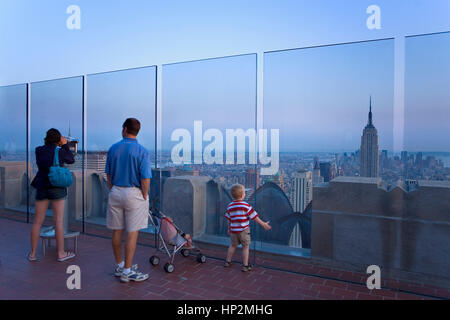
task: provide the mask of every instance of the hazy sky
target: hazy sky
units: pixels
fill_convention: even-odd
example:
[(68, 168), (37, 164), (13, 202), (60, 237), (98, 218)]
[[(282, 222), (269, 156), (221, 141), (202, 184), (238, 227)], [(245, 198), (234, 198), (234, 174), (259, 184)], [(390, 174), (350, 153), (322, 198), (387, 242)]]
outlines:
[(30, 146), (32, 151), (38, 146), (43, 145), (46, 131), (51, 128), (57, 128), (63, 135), (67, 136), (69, 132), (69, 122), (72, 136), (81, 140), (82, 132), (82, 78), (80, 77), (66, 79), (41, 82), (33, 84), (31, 94), (31, 104), (32, 104), (30, 120)]
[(14, 85), (16, 86), (0, 87), (0, 148), (0, 153), (5, 152), (22, 152), (26, 151), (26, 85)]
[(427, 36), (406, 38), (405, 77), (405, 149), (413, 151), (450, 151), (450, 33)]
[(87, 151), (106, 150), (114, 143), (121, 139), (122, 125), (126, 118), (133, 117), (138, 119), (141, 123), (141, 130), (138, 136), (138, 141), (143, 145), (150, 150), (154, 150), (155, 142), (155, 80), (156, 72), (155, 67), (144, 68), (87, 76), (87, 82), (88, 86), (87, 95)]
[[(0, 4), (0, 85), (28, 82), (135, 67), (246, 53), (394, 37), (450, 30), (450, 0), (379, 0), (375, 2), (363, 0), (320, 1), (239, 1), (164, 1), (2, 0)], [(288, 149), (356, 149), (359, 145), (361, 132), (366, 122), (369, 94), (373, 94), (375, 126), (379, 129), (381, 148), (392, 148), (392, 114), (394, 94), (394, 41), (381, 41), (265, 54), (264, 65), (264, 124), (269, 127), (281, 127), (281, 145)], [(206, 126), (220, 128), (249, 127), (254, 124), (256, 74), (254, 54), (246, 56), (163, 66), (162, 140), (167, 139), (171, 127), (190, 127), (195, 119), (207, 121)], [(448, 93), (450, 45), (448, 35), (406, 39), (405, 84), (405, 147), (420, 150), (449, 150), (447, 123), (450, 97)], [(144, 119), (142, 141), (150, 149), (154, 145), (154, 68), (88, 77), (87, 138), (88, 149), (103, 149), (120, 138), (120, 126), (125, 116), (132, 115)], [(39, 144), (48, 126), (56, 126), (65, 133), (71, 118), (72, 135), (81, 137), (81, 78), (32, 84), (31, 145)], [(9, 123), (24, 114), (25, 110), (6, 111), (24, 104), (24, 95), (18, 96), (17, 87), (9, 87), (0, 91), (1, 128), (8, 128)], [(81, 7), (81, 30), (69, 30), (66, 26), (66, 7), (75, 3)], [(375, 3), (381, 7), (381, 30), (369, 30), (366, 26), (366, 8)], [(8, 142), (0, 140), (1, 149), (10, 148), (12, 142), (23, 140), (24, 132), (14, 132)]]
[(280, 129), (280, 151), (329, 151), (333, 152), (357, 150), (360, 146), (362, 131), (367, 122), (368, 116), (370, 95), (373, 95), (373, 104), (374, 124), (378, 131), (381, 149), (392, 150), (393, 142), (394, 44), (393, 40), (378, 41), (286, 51), (266, 54), (264, 64), (264, 127)]
[[(200, 0), (196, 1), (174, 0), (170, 1), (150, 0), (116, 1), (102, 0), (1, 0), (0, 8), (0, 85), (41, 80), (134, 67), (229, 55), (343, 42), (391, 37), (450, 30), (450, 0), (338, 0), (246, 0)], [(377, 4), (381, 9), (381, 30), (370, 30), (366, 28), (367, 6)], [(81, 9), (81, 30), (66, 29), (67, 6), (77, 4)]]
[[(249, 55), (170, 65), (163, 67), (163, 83), (162, 134), (162, 145), (164, 150), (170, 150), (176, 142), (170, 142), (170, 136), (174, 129), (184, 128), (193, 133), (194, 120), (202, 121), (204, 131), (210, 128), (221, 130), (225, 142), (226, 129), (236, 129), (240, 128), (246, 130), (255, 127), (256, 97), (256, 55)], [(194, 138), (192, 134), (192, 146)], [(205, 146), (209, 143), (204, 142)]]

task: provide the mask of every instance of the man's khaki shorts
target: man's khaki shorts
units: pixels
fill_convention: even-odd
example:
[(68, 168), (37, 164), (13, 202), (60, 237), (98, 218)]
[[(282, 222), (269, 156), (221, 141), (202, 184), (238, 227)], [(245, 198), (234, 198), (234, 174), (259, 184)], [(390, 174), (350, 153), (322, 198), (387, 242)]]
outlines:
[(232, 233), (230, 234), (231, 242), (232, 246), (237, 246), (240, 244), (242, 244), (242, 246), (249, 246), (251, 242), (250, 229), (251, 228), (248, 228), (239, 233)]
[(124, 229), (128, 232), (138, 231), (138, 230), (147, 228), (148, 224), (149, 199), (145, 200), (140, 189), (135, 187), (121, 187), (113, 186), (109, 194), (108, 200), (107, 217), (107, 228), (114, 230), (122, 230)]

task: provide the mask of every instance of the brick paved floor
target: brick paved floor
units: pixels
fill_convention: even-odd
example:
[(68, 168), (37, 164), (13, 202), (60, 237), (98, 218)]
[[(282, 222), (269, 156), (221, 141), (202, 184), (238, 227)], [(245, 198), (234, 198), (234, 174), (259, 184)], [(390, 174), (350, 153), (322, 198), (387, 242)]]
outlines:
[[(142, 283), (123, 284), (112, 276), (113, 259), (110, 240), (81, 234), (79, 241), (79, 254), (75, 259), (61, 263), (56, 261), (55, 246), (51, 247), (43, 258), (39, 249), (39, 262), (30, 263), (25, 258), (29, 248), (29, 234), (32, 225), (0, 218), (0, 299), (179, 299), (183, 300), (200, 299), (255, 299), (259, 300), (270, 299), (300, 300), (307, 299), (428, 299), (432, 296), (450, 299), (450, 291), (426, 285), (409, 284), (396, 281), (383, 282), (391, 288), (371, 291), (356, 282), (364, 283), (363, 275), (300, 263), (298, 270), (311, 275), (298, 274), (269, 269), (259, 266), (249, 273), (242, 273), (237, 263), (228, 269), (222, 268), (223, 261), (209, 258), (206, 264), (198, 264), (193, 257), (175, 257), (175, 271), (171, 274), (164, 273), (162, 266), (153, 267), (149, 265), (148, 260), (154, 249), (146, 246), (138, 246), (135, 261), (142, 271), (149, 272), (150, 279)], [(73, 263), (81, 267), (82, 290), (68, 290), (66, 286), (67, 277), (66, 268)], [(420, 292), (425, 295), (409, 293), (401, 290)]]

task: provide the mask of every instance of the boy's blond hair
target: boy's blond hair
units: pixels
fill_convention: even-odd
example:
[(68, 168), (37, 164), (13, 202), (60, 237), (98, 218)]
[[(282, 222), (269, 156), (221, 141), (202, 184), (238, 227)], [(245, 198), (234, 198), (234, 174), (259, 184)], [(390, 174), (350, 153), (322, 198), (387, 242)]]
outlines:
[(245, 191), (245, 187), (241, 184), (235, 184), (231, 187), (230, 191), (231, 195), (234, 199), (238, 199), (241, 198)]

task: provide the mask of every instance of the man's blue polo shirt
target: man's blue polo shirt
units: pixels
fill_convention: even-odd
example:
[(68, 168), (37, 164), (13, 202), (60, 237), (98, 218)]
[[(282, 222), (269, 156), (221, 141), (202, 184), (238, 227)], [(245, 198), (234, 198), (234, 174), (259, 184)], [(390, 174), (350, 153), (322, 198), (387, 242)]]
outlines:
[(111, 147), (108, 152), (105, 170), (105, 173), (111, 175), (111, 179), (112, 185), (122, 187), (141, 187), (141, 179), (146, 179), (151, 178), (151, 166), (149, 153), (143, 146), (138, 143), (137, 139), (129, 138), (124, 138), (119, 142), (118, 142)]

